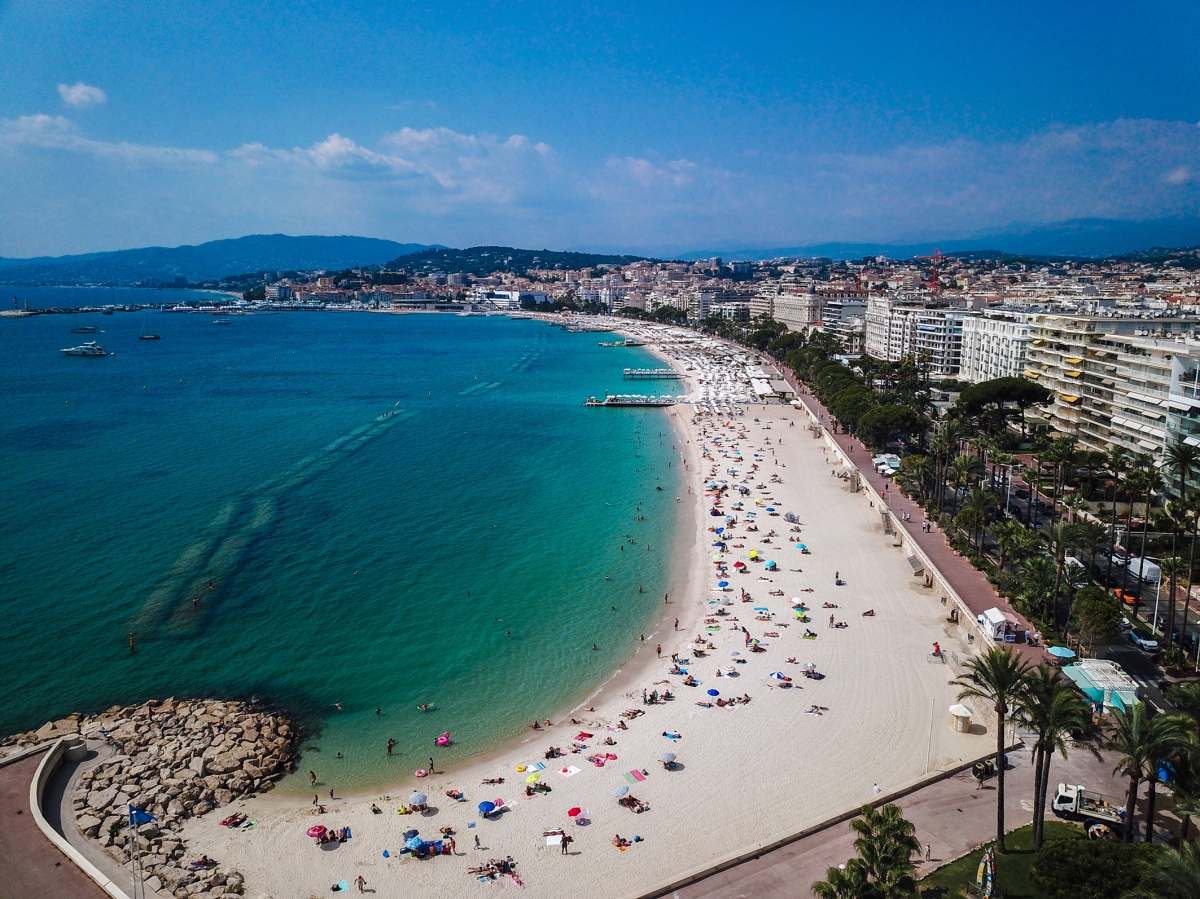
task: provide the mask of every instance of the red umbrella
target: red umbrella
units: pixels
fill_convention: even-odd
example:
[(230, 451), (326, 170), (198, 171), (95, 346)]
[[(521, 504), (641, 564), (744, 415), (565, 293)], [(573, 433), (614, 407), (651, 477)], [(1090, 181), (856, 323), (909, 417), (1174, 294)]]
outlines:
[(318, 838), (322, 836), (326, 833), (326, 827), (322, 825), (314, 825), (308, 829), (307, 834), (309, 837)]
[(581, 813), (581, 809), (577, 807), (569, 809), (567, 813), (569, 817), (576, 817)]

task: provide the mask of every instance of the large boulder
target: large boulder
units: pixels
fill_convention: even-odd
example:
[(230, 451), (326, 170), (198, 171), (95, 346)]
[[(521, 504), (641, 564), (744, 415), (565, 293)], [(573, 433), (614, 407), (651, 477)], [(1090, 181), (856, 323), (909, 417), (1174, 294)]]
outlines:
[(100, 812), (107, 809), (112, 805), (118, 791), (115, 787), (110, 787), (100, 790), (95, 790), (89, 793), (87, 799), (87, 806)]

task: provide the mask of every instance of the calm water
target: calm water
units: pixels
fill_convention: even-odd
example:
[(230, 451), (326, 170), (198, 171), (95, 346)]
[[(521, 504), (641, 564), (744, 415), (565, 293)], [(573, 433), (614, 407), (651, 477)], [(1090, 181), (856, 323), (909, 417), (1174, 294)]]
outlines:
[[(622, 662), (655, 614), (666, 585), (678, 490), (666, 414), (661, 410), (584, 409), (584, 396), (621, 388), (620, 369), (651, 362), (644, 350), (597, 347), (598, 335), (572, 334), (538, 322), (428, 315), (294, 314), (239, 317), (220, 327), (208, 316), (164, 313), (58, 316), (0, 320), (0, 603), (8, 678), (0, 703), (0, 733), (22, 730), (71, 711), (167, 695), (269, 698), (295, 711), (318, 732), (307, 765), (340, 786), (365, 785), (409, 773), (429, 756), (434, 736), (451, 730), (456, 746), (436, 754), (447, 761), (491, 746), (580, 695)], [(69, 335), (69, 327), (94, 323), (110, 358), (66, 358), (57, 351), (94, 335)], [(399, 740), (394, 759), (384, 759), (387, 738)], [(163, 337), (139, 342), (143, 327)]]

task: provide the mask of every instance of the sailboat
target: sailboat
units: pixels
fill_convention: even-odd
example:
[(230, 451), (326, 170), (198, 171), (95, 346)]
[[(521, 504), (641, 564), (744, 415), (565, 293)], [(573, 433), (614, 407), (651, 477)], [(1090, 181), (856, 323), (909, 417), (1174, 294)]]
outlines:
[(147, 333), (146, 326), (146, 321), (144, 317), (141, 333), (139, 335), (139, 340), (157, 340), (161, 339), (160, 335), (151, 333)]

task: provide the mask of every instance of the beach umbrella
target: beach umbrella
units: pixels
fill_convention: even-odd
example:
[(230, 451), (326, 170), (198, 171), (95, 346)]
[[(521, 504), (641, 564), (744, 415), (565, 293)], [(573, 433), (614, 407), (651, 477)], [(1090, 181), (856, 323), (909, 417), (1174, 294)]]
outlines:
[(736, 569), (743, 569), (746, 567), (745, 563), (741, 561), (735, 562), (733, 567)]
[(568, 816), (573, 818), (577, 816), (581, 813), (581, 809), (578, 807), (573, 807), (567, 811)]
[(418, 836), (414, 836), (406, 841), (405, 845), (408, 850), (415, 850), (420, 848), (423, 842)]
[(719, 553), (713, 556), (712, 560), (715, 564), (723, 561), (723, 555)]
[(715, 689), (709, 689), (706, 693), (710, 696), (719, 696), (719, 692)]
[(715, 529), (715, 533), (720, 534), (724, 532), (724, 527), (719, 527)]
[(694, 643), (689, 645), (689, 649), (696, 651), (707, 651), (707, 645)]
[(724, 588), (729, 586), (729, 582), (724, 580), (718, 582), (718, 587)]
[(407, 841), (418, 835), (418, 830), (414, 829), (410, 829), (403, 834), (403, 839)]
[(667, 764), (671, 763), (675, 761), (677, 757), (675, 753), (667, 752), (660, 755), (660, 761)]
[(496, 807), (495, 804), (489, 801), (486, 801), (479, 803), (478, 808), (481, 814), (486, 816), (494, 811)]
[(810, 662), (806, 662), (801, 666), (802, 670), (807, 671), (815, 671), (816, 667), (814, 663)]
[(628, 786), (620, 786), (611, 793), (614, 798), (621, 798), (628, 794), (630, 791)]
[(732, 673), (736, 670), (733, 664), (728, 665), (724, 666), (723, 670), (728, 673)]
[(758, 612), (761, 611), (761, 612), (765, 612), (769, 611), (768, 607), (754, 607), (754, 611)]
[(776, 679), (785, 679), (786, 675), (780, 671), (769, 672), (769, 676)]
[(527, 777), (525, 783), (532, 783), (538, 781), (540, 778), (540, 774), (534, 773)]
[(1048, 653), (1058, 658), (1066, 659), (1075, 657), (1076, 653), (1066, 647), (1057, 646), (1053, 646), (1048, 649)]
[(314, 825), (308, 829), (307, 833), (308, 837), (317, 838), (324, 835), (327, 831), (326, 827), (322, 825)]
[(426, 794), (418, 792), (414, 792), (410, 797), (409, 801), (411, 805), (422, 805), (427, 802), (427, 798)]
[(795, 546), (799, 549), (803, 549), (807, 548), (805, 543), (796, 543)]

